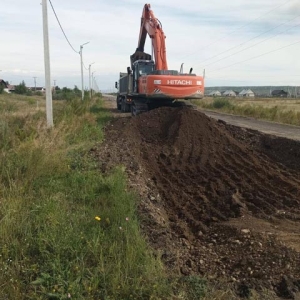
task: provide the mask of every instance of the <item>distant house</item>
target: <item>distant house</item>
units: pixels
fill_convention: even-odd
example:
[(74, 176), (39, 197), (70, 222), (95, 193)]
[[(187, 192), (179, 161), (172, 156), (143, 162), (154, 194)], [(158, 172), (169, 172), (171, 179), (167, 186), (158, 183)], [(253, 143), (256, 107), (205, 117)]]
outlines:
[(43, 87), (29, 87), (29, 90), (34, 91), (36, 91), (45, 92), (45, 88)]
[(213, 97), (217, 97), (222, 95), (220, 91), (216, 90), (211, 92), (207, 95)]
[(8, 82), (7, 82), (2, 79), (0, 79), (0, 85), (5, 89), (6, 88), (7, 90), (8, 86)]
[(0, 87), (4, 88), (3, 89), (3, 91), (7, 92), (5, 93), (10, 93), (9, 89), (9, 85), (8, 82), (4, 81), (6, 80), (0, 79)]
[(288, 93), (283, 90), (275, 90), (271, 92), (272, 97), (284, 97), (286, 98), (288, 94)]
[(8, 91), (13, 93), (14, 91), (15, 93), (15, 85), (8, 84)]
[(237, 93), (232, 90), (226, 90), (222, 95), (226, 97), (236, 97)]
[(243, 97), (255, 97), (255, 96), (254, 92), (250, 89), (245, 89), (241, 91), (238, 95), (238, 96)]

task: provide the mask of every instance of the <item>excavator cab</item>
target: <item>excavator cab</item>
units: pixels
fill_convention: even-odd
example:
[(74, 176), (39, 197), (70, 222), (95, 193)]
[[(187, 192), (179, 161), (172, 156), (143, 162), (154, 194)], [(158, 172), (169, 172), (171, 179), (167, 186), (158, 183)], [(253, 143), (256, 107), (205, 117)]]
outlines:
[(138, 81), (141, 76), (145, 76), (150, 74), (154, 72), (155, 70), (155, 64), (153, 60), (138, 60), (133, 63), (133, 77), (134, 87), (133, 89), (136, 93), (138, 90)]
[(139, 78), (137, 77), (148, 75), (152, 73), (155, 69), (155, 66), (154, 61), (150, 60), (150, 61), (139, 60), (134, 63), (134, 69), (137, 80)]

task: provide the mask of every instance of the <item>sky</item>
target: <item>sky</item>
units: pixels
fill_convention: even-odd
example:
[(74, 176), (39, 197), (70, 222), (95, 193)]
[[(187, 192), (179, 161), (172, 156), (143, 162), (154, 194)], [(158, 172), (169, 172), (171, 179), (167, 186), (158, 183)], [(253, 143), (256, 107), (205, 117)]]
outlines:
[[(182, 63), (186, 72), (193, 66), (193, 72), (201, 76), (205, 68), (205, 86), (227, 86), (280, 85), (300, 86), (300, 0), (238, 0), (232, 1), (214, 0), (206, 1), (184, 0), (152, 0), (151, 7), (155, 15), (161, 21), (166, 38), (168, 69), (179, 70)], [(61, 87), (81, 87), (80, 45), (90, 42), (83, 46), (84, 76), (84, 87), (89, 87), (89, 64), (98, 87), (102, 91), (115, 91), (114, 84), (118, 79), (119, 72), (125, 72), (130, 63), (129, 56), (135, 52), (138, 42), (140, 27), (140, 20), (145, 2), (137, 0), (84, 0), (50, 0), (53, 6), (64, 31), (74, 50), (70, 46), (64, 36), (48, 1), (48, 19), (50, 48), (51, 82)], [(17, 85), (24, 79), (27, 86), (34, 86), (34, 76), (37, 86), (45, 86), (42, 4), (40, 0), (10, 0), (1, 6), (0, 15), (1, 41), (0, 48), (0, 78)], [(151, 43), (147, 37), (145, 51), (151, 54)]]

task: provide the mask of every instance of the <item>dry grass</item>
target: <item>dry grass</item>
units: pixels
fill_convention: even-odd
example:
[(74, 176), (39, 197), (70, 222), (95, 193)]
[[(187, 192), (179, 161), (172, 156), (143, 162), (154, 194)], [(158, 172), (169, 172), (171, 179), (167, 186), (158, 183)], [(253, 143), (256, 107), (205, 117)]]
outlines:
[[(42, 112), (42, 113), (46, 112), (46, 100), (45, 96), (38, 96), (36, 95), (30, 96), (14, 94), (8, 94), (4, 93), (0, 95), (0, 113), (1, 115), (5, 114), (9, 114), (11, 116), (17, 116), (21, 117), (23, 116), (35, 114), (38, 112)], [(59, 111), (65, 106), (66, 101), (57, 100), (53, 100), (53, 108)]]
[[(257, 97), (253, 99), (249, 98), (241, 98), (238, 97), (234, 98), (225, 98), (228, 99), (233, 104), (239, 105), (241, 106), (246, 105), (250, 105), (261, 106), (265, 108), (271, 108), (276, 106), (284, 110), (295, 110), (296, 112), (300, 112), (300, 99), (293, 99), (285, 98), (287, 99), (277, 98), (259, 98)], [(220, 98), (216, 97), (217, 98), (211, 97), (203, 97), (205, 98), (200, 101), (206, 104), (210, 104), (211, 103), (216, 99), (225, 99), (221, 97)]]
[(292, 99), (272, 98), (256, 98), (252, 99), (242, 98), (237, 98), (232, 100), (233, 105), (234, 104), (241, 105), (251, 105), (260, 106), (266, 108), (278, 107), (279, 108), (284, 111), (289, 111), (291, 110), (296, 112), (300, 112), (300, 99)]
[(261, 119), (299, 126), (300, 126), (300, 100), (286, 99), (254, 98), (256, 99), (242, 98), (225, 98), (219, 97), (215, 98), (207, 97), (205, 99), (192, 101), (195, 104), (201, 107), (208, 109), (244, 116), (253, 117), (259, 119)]
[[(3, 93), (5, 94), (0, 94), (0, 114), (8, 114), (11, 116), (19, 116), (21, 117), (30, 114), (30, 115), (34, 114), (38, 112), (45, 112), (46, 108), (46, 101), (44, 96), (29, 96), (13, 94), (7, 94)], [(60, 101), (53, 101), (53, 105), (56, 106), (61, 104)]]

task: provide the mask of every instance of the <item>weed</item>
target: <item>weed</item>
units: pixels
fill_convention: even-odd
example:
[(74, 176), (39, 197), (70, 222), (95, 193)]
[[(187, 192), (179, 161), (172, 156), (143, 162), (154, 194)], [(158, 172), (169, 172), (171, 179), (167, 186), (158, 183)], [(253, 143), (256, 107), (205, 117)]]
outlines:
[(196, 276), (188, 276), (183, 278), (184, 283), (188, 286), (187, 287), (188, 299), (200, 299), (204, 297), (206, 293), (207, 289), (207, 282), (202, 277)]

